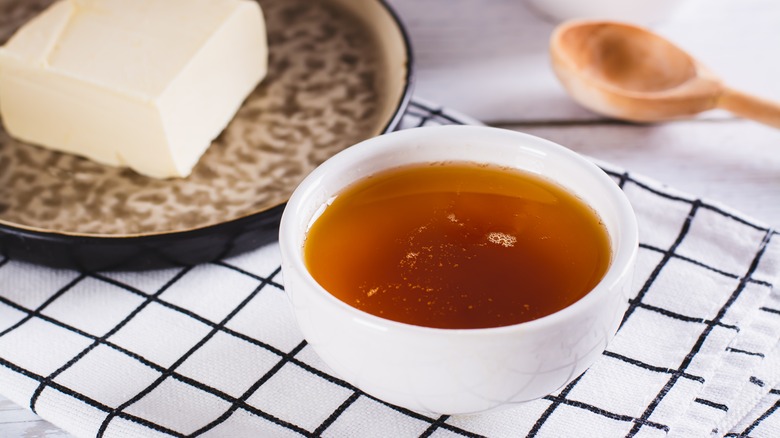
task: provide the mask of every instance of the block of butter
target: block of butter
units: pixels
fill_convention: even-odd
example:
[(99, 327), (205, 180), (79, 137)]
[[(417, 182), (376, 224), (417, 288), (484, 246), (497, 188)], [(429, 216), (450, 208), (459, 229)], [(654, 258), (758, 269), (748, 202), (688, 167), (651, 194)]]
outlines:
[(83, 156), (104, 164), (129, 167), (142, 174), (159, 178), (187, 176), (205, 151), (233, 117), (243, 101), (265, 75), (267, 68), (267, 50), (264, 19), (258, 3), (248, 0), (60, 0), (19, 29), (0, 51), (0, 115), (8, 133), (23, 141)]

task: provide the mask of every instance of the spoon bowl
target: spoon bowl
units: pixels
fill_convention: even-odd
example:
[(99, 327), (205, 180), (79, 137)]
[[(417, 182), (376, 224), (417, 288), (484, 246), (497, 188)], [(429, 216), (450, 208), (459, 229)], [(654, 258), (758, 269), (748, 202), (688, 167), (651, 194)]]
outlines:
[(560, 25), (553, 34), (550, 47), (553, 69), (562, 83), (576, 101), (595, 112), (615, 118), (637, 122), (656, 122), (691, 117), (701, 112), (717, 108), (726, 109), (744, 117), (753, 119), (780, 128), (780, 105), (727, 88), (718, 77), (686, 52), (662, 37), (644, 28), (619, 22), (574, 20)]

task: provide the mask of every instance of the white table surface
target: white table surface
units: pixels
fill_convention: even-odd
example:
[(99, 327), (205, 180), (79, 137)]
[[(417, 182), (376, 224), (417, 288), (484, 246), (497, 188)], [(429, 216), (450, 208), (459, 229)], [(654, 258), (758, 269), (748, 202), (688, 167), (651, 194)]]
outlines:
[[(695, 120), (648, 126), (628, 125), (605, 120), (579, 107), (568, 98), (549, 68), (546, 43), (554, 26), (531, 12), (521, 0), (389, 0), (407, 25), (415, 50), (415, 94), (457, 110), (495, 126), (519, 130), (553, 140), (574, 150), (659, 180), (679, 189), (723, 204), (774, 226), (780, 226), (780, 131), (714, 111)], [(654, 27), (694, 54), (733, 87), (780, 101), (780, 2), (773, 0), (689, 0), (673, 18)], [(0, 396), (0, 437), (66, 437), (70, 435)]]

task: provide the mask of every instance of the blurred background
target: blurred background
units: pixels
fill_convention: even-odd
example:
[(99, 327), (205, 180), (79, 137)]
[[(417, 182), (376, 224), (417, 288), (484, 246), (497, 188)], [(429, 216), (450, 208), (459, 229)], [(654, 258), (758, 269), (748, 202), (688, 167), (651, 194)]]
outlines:
[[(608, 161), (696, 195), (717, 200), (776, 226), (780, 219), (780, 131), (736, 118), (724, 112), (714, 111), (702, 115), (696, 121), (682, 121), (656, 125), (627, 125), (605, 119), (580, 107), (569, 98), (549, 67), (548, 40), (555, 26), (553, 21), (543, 18), (523, 0), (389, 0), (407, 26), (415, 52), (415, 94), (474, 117), (488, 124), (519, 130), (544, 137), (596, 158)], [(668, 18), (649, 24), (651, 28), (691, 53), (734, 88), (780, 101), (780, 2), (773, 0), (678, 0), (679, 6)], [(610, 0), (578, 1), (569, 3), (589, 4), (595, 7)], [(627, 2), (639, 6), (641, 1)]]

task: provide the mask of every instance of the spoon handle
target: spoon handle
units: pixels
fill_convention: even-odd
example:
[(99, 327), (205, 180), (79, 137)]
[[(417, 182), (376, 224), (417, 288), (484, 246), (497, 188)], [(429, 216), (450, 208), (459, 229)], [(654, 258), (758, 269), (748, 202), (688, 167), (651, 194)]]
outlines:
[(753, 120), (772, 126), (776, 128), (780, 128), (780, 103), (774, 102), (725, 87), (717, 102), (717, 107), (731, 112), (742, 117)]

